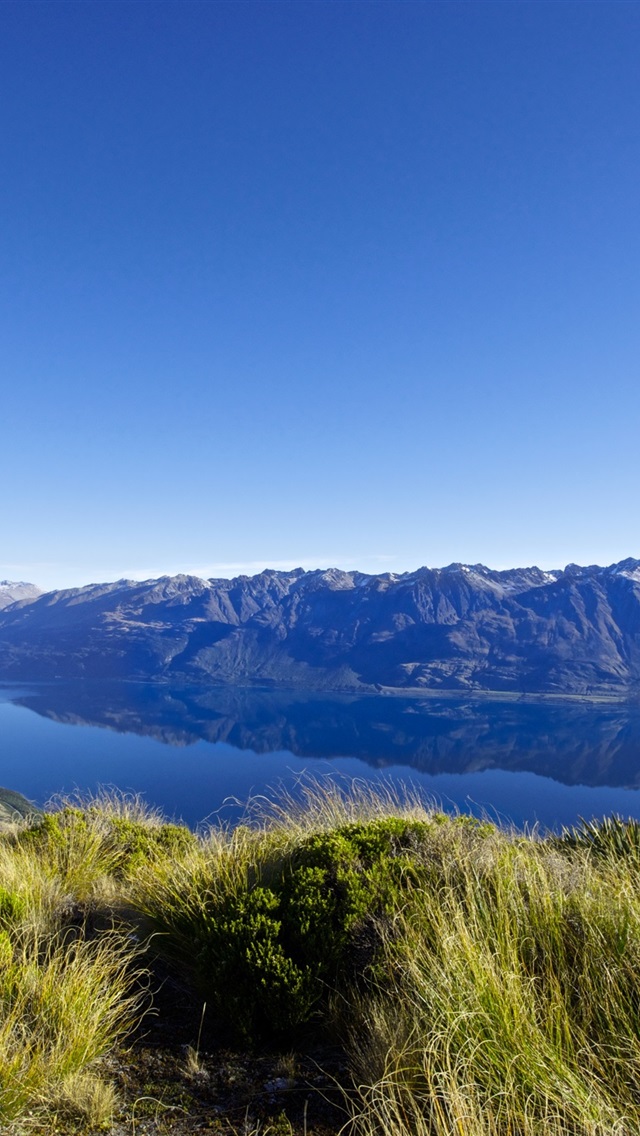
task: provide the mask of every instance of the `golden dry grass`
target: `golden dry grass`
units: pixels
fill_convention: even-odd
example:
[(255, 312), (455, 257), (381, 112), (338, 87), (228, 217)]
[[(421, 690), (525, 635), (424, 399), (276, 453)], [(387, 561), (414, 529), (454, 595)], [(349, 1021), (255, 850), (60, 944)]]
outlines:
[(398, 815), (425, 826), (415, 853), (415, 870), (394, 912), (386, 912), (377, 929), (378, 954), (367, 983), (341, 991), (331, 1011), (349, 1053), (353, 1082), (343, 1086), (349, 1118), (344, 1131), (357, 1136), (634, 1136), (640, 1131), (640, 840), (637, 826), (613, 823), (559, 839), (520, 834), (435, 813), (419, 800), (330, 783), (304, 785), (296, 798), (250, 802), (242, 825), (212, 828), (197, 839), (183, 834), (130, 798), (110, 796), (87, 802), (67, 802), (38, 825), (22, 825), (0, 837), (0, 1127), (20, 1133), (79, 1115), (94, 1124), (108, 1123), (116, 1098), (100, 1064), (139, 1014), (140, 944), (128, 934), (125, 920), (162, 919), (162, 939), (150, 941), (187, 974), (194, 948), (186, 928), (210, 909), (212, 897), (251, 892), (311, 836)]

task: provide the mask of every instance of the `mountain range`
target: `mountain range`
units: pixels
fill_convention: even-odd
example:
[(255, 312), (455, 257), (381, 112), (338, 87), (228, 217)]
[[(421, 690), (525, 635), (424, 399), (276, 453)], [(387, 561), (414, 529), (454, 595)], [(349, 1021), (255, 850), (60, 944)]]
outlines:
[(337, 570), (266, 571), (229, 580), (180, 575), (139, 582), (127, 580), (43, 593), (32, 584), (0, 582), (0, 678), (13, 681), (82, 678), (156, 680), (351, 691), (492, 691), (519, 694), (569, 694), (628, 698), (640, 695), (640, 561), (631, 558), (608, 567), (571, 565), (549, 573), (535, 567), (496, 571), (479, 564), (375, 575)]

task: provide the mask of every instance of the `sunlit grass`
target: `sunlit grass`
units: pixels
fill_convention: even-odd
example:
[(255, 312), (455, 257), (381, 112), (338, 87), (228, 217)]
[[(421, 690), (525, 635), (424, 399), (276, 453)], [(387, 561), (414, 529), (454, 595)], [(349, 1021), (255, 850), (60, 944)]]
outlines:
[(94, 1123), (107, 1121), (113, 1106), (113, 1091), (101, 1076), (96, 1063), (131, 1027), (139, 1009), (139, 999), (134, 993), (135, 974), (131, 966), (131, 947), (121, 936), (110, 934), (93, 941), (64, 935), (57, 940), (13, 939), (4, 931), (0, 943), (3, 956), (0, 971), (0, 1120), (5, 1126), (30, 1115), (34, 1124), (58, 1111), (66, 1115), (83, 1114)]
[(206, 985), (208, 1010), (224, 1029), (241, 1028), (246, 1045), (270, 1045), (269, 1031), (289, 1048), (304, 1044), (308, 1032), (346, 1047), (352, 1079), (342, 1086), (350, 1136), (630, 1136), (640, 1131), (640, 863), (638, 825), (613, 819), (554, 837), (515, 833), (464, 817), (446, 817), (415, 798), (329, 782), (301, 785), (296, 796), (250, 802), (241, 825), (213, 827), (197, 837), (132, 799), (115, 794), (88, 801), (60, 801), (56, 810), (0, 835), (0, 1128), (5, 1131), (51, 1130), (75, 1115), (94, 1125), (107, 1124), (118, 1102), (101, 1063), (139, 1016), (141, 951), (148, 968), (159, 953), (196, 992)]
[(437, 860), (428, 884), (412, 895), (410, 904), (399, 914), (385, 945), (388, 984), (359, 1002), (351, 1027), (351, 1050), (357, 1089), (352, 1102), (356, 1133), (496, 1134), (570, 1134), (587, 1136), (640, 1132), (640, 878), (635, 864), (622, 860), (602, 865), (583, 852), (561, 857), (550, 844), (499, 837), (481, 848), (453, 846)]
[(118, 928), (117, 906), (122, 904), (122, 849), (117, 847), (111, 817), (119, 815), (117, 800), (107, 809), (96, 803), (62, 805), (59, 811), (14, 828), (0, 839), (0, 1126), (3, 1131), (47, 1130), (55, 1118), (82, 1117), (92, 1125), (108, 1123), (116, 1101), (113, 1087), (100, 1071), (100, 1061), (131, 1028), (142, 1009), (144, 987), (139, 948), (124, 926)]

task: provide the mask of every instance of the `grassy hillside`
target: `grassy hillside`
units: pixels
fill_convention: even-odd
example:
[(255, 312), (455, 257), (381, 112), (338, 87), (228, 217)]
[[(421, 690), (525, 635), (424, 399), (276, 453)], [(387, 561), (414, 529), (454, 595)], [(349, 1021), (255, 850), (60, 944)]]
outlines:
[(303, 801), (249, 809), (245, 825), (197, 835), (117, 795), (12, 820), (0, 837), (0, 1127), (3, 1132), (220, 1133), (351, 1133), (355, 1136), (606, 1136), (640, 1132), (640, 828), (617, 820), (544, 839), (508, 832), (466, 817), (451, 817), (363, 790), (310, 787)]
[(41, 811), (19, 793), (0, 787), (0, 832), (10, 829), (15, 823), (30, 818), (35, 818)]

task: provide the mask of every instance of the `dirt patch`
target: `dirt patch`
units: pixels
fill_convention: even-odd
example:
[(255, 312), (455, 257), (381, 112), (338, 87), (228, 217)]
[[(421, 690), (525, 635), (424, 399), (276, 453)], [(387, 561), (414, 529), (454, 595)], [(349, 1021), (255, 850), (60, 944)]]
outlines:
[(218, 1031), (216, 1023), (208, 1020), (206, 1007), (169, 976), (164, 974), (151, 1008), (128, 1045), (105, 1060), (105, 1072), (116, 1087), (121, 1107), (108, 1131), (109, 1136), (193, 1136), (204, 1131), (222, 1136), (336, 1136), (347, 1120), (340, 1084), (346, 1084), (347, 1066), (341, 1050), (317, 1043), (311, 1032), (295, 1052), (267, 1051), (243, 1053), (228, 1044)]

